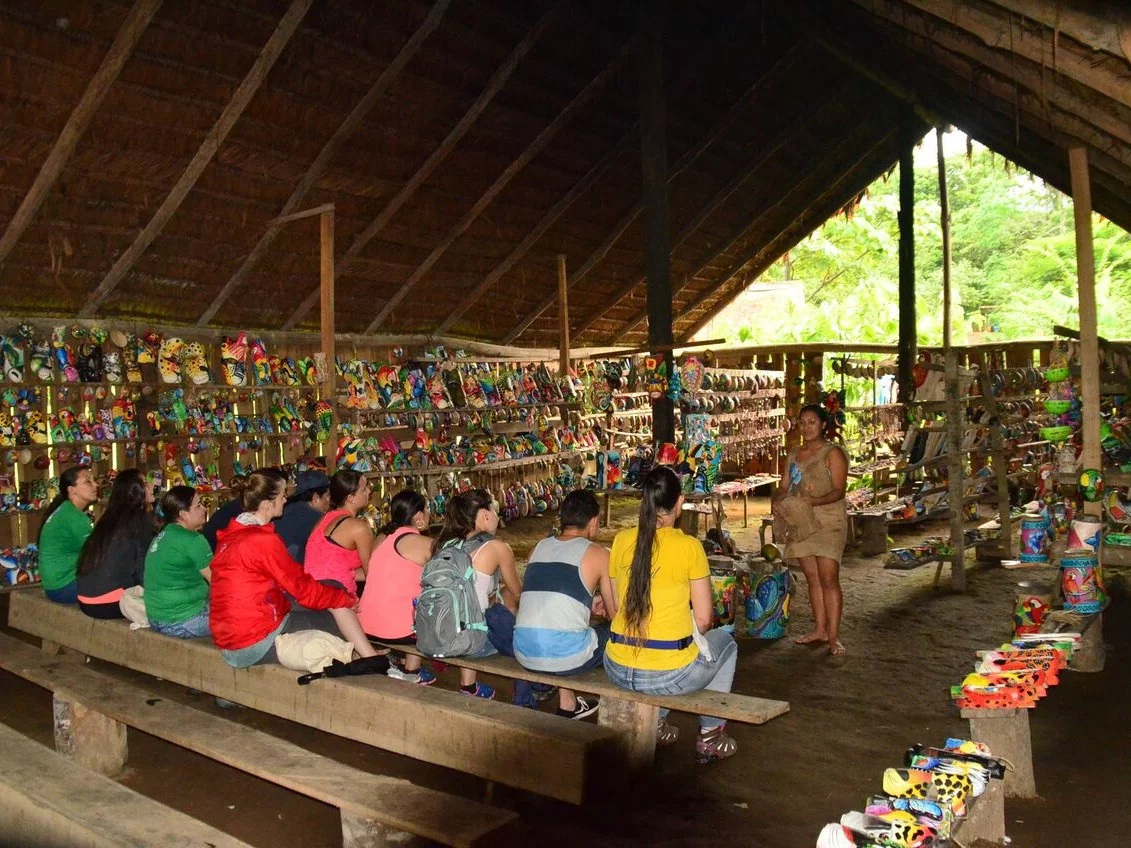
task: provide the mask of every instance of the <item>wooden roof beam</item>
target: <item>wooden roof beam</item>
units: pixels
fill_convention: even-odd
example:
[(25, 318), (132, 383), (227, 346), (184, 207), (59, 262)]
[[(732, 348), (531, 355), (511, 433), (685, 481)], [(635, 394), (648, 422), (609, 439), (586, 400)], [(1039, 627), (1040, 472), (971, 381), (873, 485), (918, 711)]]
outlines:
[[(976, 63), (1001, 78), (1007, 86), (1015, 83), (1029, 91), (1040, 103), (1040, 108), (1030, 109), (1039, 116), (1050, 105), (1131, 146), (1131, 129), (1125, 119), (1096, 104), (1085, 104), (1076, 94), (1065, 87), (1065, 78), (1055, 74), (1046, 76), (1043, 67), (1025, 58), (1012, 58), (986, 45), (975, 36), (953, 25), (941, 24), (930, 14), (910, 10), (895, 0), (856, 0), (857, 5), (869, 11), (892, 30), (899, 31), (898, 40), (917, 54), (927, 53), (941, 62), (940, 54), (959, 56), (967, 61)], [(961, 73), (964, 78), (977, 84), (978, 72), (975, 68), (957, 69), (950, 65), (952, 71)], [(884, 32), (887, 38), (897, 38), (890, 32)]]
[[(720, 118), (695, 146), (687, 151), (672, 165), (668, 180), (669, 184), (687, 169), (728, 128), (747, 107), (766, 79), (777, 70), (785, 66), (792, 57), (800, 52), (800, 43), (790, 48), (764, 73), (743, 94)], [(643, 211), (642, 201), (630, 208), (599, 245), (570, 275), (568, 282), (570, 288), (586, 276), (595, 265), (599, 263)], [(525, 332), (543, 313), (557, 302), (556, 289), (533, 310), (521, 319), (518, 325), (504, 338), (504, 344), (510, 344)]]
[[(385, 68), (317, 155), (280, 211), (278, 217), (286, 217), (299, 208), (308, 192), (327, 170), (338, 148), (357, 128), (415, 55), (427, 38), (439, 25), (452, 0), (436, 0), (430, 12), (389, 65)], [(244, 281), (273, 243), (281, 230), (278, 220), (271, 223), (248, 255), (197, 320), (197, 326), (205, 326), (210, 323), (218, 310)]]
[(58, 179), (101, 103), (135, 49), (143, 34), (162, 4), (162, 0), (135, 0), (98, 68), (90, 80), (27, 192), (0, 239), (0, 265), (5, 261), (34, 218), (46, 197)]
[[(796, 233), (799, 240), (832, 214), (857, 192), (867, 186), (857, 187), (858, 171), (904, 131), (897, 126), (885, 133), (876, 143), (868, 145), (864, 153), (857, 156), (843, 167), (835, 169), (840, 175), (821, 196), (832, 200), (823, 204), (820, 197), (808, 206), (802, 214), (791, 219), (774, 238), (755, 246), (744, 254), (725, 272), (709, 284), (701, 297), (680, 311), (675, 322), (683, 320), (714, 296), (750, 264), (764, 262), (776, 244)], [(818, 181), (817, 177), (825, 178), (823, 166), (816, 166), (809, 177), (798, 184), (768, 210), (791, 208), (791, 200), (794, 196), (803, 201), (807, 190)], [(681, 340), (686, 340), (708, 322), (703, 321), (680, 335)], [(746, 286), (746, 280), (740, 279), (736, 291), (723, 297), (728, 303)], [(849, 144), (842, 144), (846, 149), (850, 149)], [(848, 182), (851, 192), (844, 186)], [(781, 252), (771, 254), (776, 258)]]
[(79, 317), (91, 317), (107, 297), (128, 273), (167, 224), (204, 171), (265, 79), (284, 48), (299, 27), (313, 0), (292, 0), (291, 4), (221, 115), (206, 137), (192, 160), (150, 221), (127, 250), (120, 257), (80, 310)]
[[(799, 122), (791, 122), (782, 127), (769, 143), (762, 147), (746, 168), (738, 175), (695, 216), (677, 237), (672, 246), (673, 251), (702, 224), (719, 205), (727, 199), (776, 154), (795, 133)], [(709, 253), (696, 270), (673, 285), (671, 294), (673, 299), (712, 262), (730, 249), (758, 222), (754, 221), (739, 229), (733, 238)], [(816, 102), (805, 104), (803, 118), (818, 114), (829, 104), (840, 98), (847, 86), (850, 78), (842, 77), (839, 81), (826, 88)], [(631, 287), (625, 287), (608, 306), (600, 306), (573, 332), (578, 336), (590, 328), (635, 288), (647, 280), (642, 278), (634, 281)], [(646, 307), (615, 331), (609, 338), (613, 342), (620, 335), (633, 329), (648, 318)]]
[[(447, 333), (456, 322), (506, 273), (514, 267), (561, 216), (578, 198), (594, 185), (615, 160), (629, 149), (636, 137), (637, 126), (635, 123), (610, 150), (564, 195), (543, 216), (528, 235), (466, 295), (434, 332), (440, 334)], [(557, 297), (556, 291), (554, 297), (556, 303)]]
[(466, 231), (482, 212), (525, 166), (542, 152), (563, 127), (571, 121), (616, 74), (631, 51), (634, 42), (631, 38), (614, 59), (591, 80), (485, 191), (460, 221), (454, 226), (421, 264), (386, 302), (364, 331), (366, 335), (374, 333), (415, 286), (431, 269), (453, 243)]
[[(497, 68), (478, 97), (438, 146), (365, 228), (355, 238), (338, 263), (336, 275), (342, 276), (370, 242), (384, 229), (425, 180), (444, 162), (510, 78), (522, 60), (563, 8), (563, 1), (554, 4), (516, 46), (506, 60)], [(320, 287), (315, 287), (283, 324), (283, 330), (291, 330), (305, 317), (320, 297)]]
[(1031, 19), (1051, 29), (1062, 33), (1093, 49), (1105, 51), (1131, 62), (1131, 12), (1126, 5), (1108, 3), (1103, 7), (1105, 14), (1097, 14), (1085, 8), (1055, 0), (993, 0), (994, 5), (1002, 7), (1014, 13)]
[[(956, 3), (951, 0), (901, 0), (904, 4), (920, 10), (970, 33), (990, 47), (1011, 53), (1050, 68), (1054, 73), (1060, 73), (1105, 96), (1125, 104), (1131, 101), (1131, 73), (1118, 73), (1106, 65), (1083, 56), (1063, 42), (1053, 44), (1053, 32), (1045, 33), (1046, 27), (1039, 25), (1040, 35), (1036, 40), (1027, 36), (1019, 19), (1017, 32), (1013, 31), (1014, 15), (1005, 9), (1002, 15), (986, 9), (986, 4), (977, 2)], [(866, 0), (854, 0), (865, 8), (874, 5)]]

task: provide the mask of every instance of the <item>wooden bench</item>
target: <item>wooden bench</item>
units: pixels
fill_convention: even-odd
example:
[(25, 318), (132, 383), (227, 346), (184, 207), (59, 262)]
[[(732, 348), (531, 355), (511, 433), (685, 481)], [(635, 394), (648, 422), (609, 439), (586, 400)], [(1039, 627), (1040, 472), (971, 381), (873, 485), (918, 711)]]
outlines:
[(406, 780), (370, 774), (335, 761), (249, 727), (177, 703), (65, 659), (53, 657), (9, 637), (0, 635), (0, 668), (54, 692), (56, 749), (95, 771), (113, 776), (125, 765), (127, 751), (126, 726), (134, 728), (340, 809), (345, 846), (407, 843), (414, 834), (451, 846), (470, 846), (491, 835), (518, 817), (513, 813), (413, 784)]
[(247, 844), (91, 771), (0, 723), (0, 844), (33, 848), (148, 848), (154, 846), (177, 848), (248, 848)]
[[(660, 708), (705, 715), (751, 724), (762, 724), (789, 711), (789, 702), (736, 694), (705, 691), (675, 696), (652, 695), (623, 689), (610, 682), (602, 669), (595, 669), (582, 674), (565, 677), (531, 671), (524, 668), (513, 658), (497, 655), (484, 658), (457, 657), (443, 659), (446, 663), (504, 677), (565, 687), (601, 696), (598, 724), (619, 734), (623, 760), (629, 769), (645, 768), (653, 763), (657, 722)], [(395, 649), (425, 656), (413, 648), (402, 645), (388, 646)]]
[(617, 735), (609, 729), (585, 722), (564, 721), (551, 715), (429, 687), (414, 686), (379, 675), (319, 680), (309, 686), (297, 686), (297, 673), (271, 664), (239, 670), (226, 665), (209, 639), (185, 640), (166, 637), (148, 630), (131, 631), (125, 621), (101, 621), (87, 617), (76, 607), (52, 603), (37, 589), (10, 596), (9, 625), (53, 644), (211, 694), (252, 708), (366, 744), (568, 802), (582, 803), (591, 777), (604, 775), (617, 746)]

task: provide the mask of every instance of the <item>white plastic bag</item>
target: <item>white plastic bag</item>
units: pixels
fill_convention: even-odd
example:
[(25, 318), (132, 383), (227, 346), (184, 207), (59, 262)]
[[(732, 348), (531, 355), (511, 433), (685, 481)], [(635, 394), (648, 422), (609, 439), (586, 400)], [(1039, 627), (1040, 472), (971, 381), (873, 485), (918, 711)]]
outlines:
[(144, 590), (142, 586), (135, 586), (125, 589), (122, 597), (119, 602), (119, 608), (125, 618), (131, 622), (129, 629), (133, 630), (150, 627), (144, 601)]

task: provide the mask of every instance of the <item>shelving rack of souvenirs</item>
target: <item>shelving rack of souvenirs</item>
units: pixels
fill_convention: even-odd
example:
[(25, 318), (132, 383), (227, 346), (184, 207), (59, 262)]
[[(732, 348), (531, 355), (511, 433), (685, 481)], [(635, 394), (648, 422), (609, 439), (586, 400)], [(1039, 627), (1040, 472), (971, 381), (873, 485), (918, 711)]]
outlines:
[[(915, 498), (940, 498), (939, 507), (914, 518), (915, 522), (950, 515), (950, 538), (922, 557), (889, 560), (889, 567), (910, 568), (938, 562), (935, 579), (937, 586), (943, 564), (950, 563), (952, 589), (965, 589), (965, 554), (969, 547), (976, 547), (980, 558), (1011, 558), (1013, 543), (1009, 486), (1010, 477), (1030, 472), (1010, 467), (1019, 463), (1023, 453), (1049, 444), (1023, 434), (1037, 430), (1043, 415), (1037, 411), (1036, 400), (1041, 384), (1041, 373), (1033, 367), (995, 368), (988, 366), (984, 356), (978, 355), (972, 369), (959, 364), (964, 355), (954, 349), (943, 357), (943, 378), (934, 385), (942, 387), (944, 396), (912, 401), (910, 405), (922, 421), (909, 427), (900, 473), (911, 477), (923, 472), (926, 478), (914, 491)], [(966, 507), (984, 502), (993, 506), (997, 518), (989, 522), (966, 516)], [(911, 451), (921, 435), (925, 435), (924, 451), (911, 462)], [(931, 471), (945, 465), (945, 477)], [(938, 363), (925, 366), (937, 374)], [(1007, 447), (1003, 430), (1012, 436)]]
[(0, 393), (0, 520), (0, 547), (4, 554), (36, 540), (46, 507), (57, 490), (57, 476), (69, 466), (86, 462), (103, 487), (115, 472), (136, 466), (154, 485), (191, 484), (200, 490), (207, 506), (213, 506), (235, 472), (270, 465), (285, 465), (329, 450), (328, 434), (311, 431), (312, 411), (320, 396), (314, 344), (297, 342), (280, 349), (271, 341), (234, 334), (238, 344), (227, 350), (230, 365), (234, 349), (240, 351), (245, 385), (227, 383), (219, 335), (196, 332), (143, 333), (54, 322), (25, 322), (0, 338), (4, 367)]
[(882, 515), (893, 507), (888, 501), (897, 496), (899, 488), (891, 478), (900, 458), (900, 450), (905, 438), (905, 406), (901, 403), (879, 401), (879, 380), (889, 372), (894, 373), (893, 361), (844, 355), (831, 358), (833, 373), (839, 375), (843, 391), (846, 376), (869, 378), (871, 383), (871, 405), (845, 406), (842, 412), (856, 425), (854, 438), (845, 438), (845, 447), (849, 454), (849, 479), (871, 478), (871, 487), (856, 488), (848, 494), (850, 515)]
[(557, 375), (557, 362), (528, 357), (477, 356), (399, 356), (395, 365), (348, 359), (339, 368), (345, 377), (337, 399), (344, 444), (344, 465), (365, 471), (383, 502), (400, 489), (413, 487), (428, 497), (435, 521), (451, 494), (473, 487), (487, 488), (499, 501), (501, 514), (511, 519), (546, 510), (553, 499), (581, 481), (580, 467), (597, 446), (582, 414), (581, 387), (568, 376)]
[[(1106, 451), (1102, 454), (1105, 466), (1101, 469), (1105, 494), (1103, 505), (1105, 525), (1100, 553), (1100, 561), (1105, 569), (1113, 570), (1131, 567), (1131, 544), (1112, 544), (1111, 537), (1117, 533), (1125, 541), (1131, 543), (1131, 471), (1125, 471), (1127, 462), (1121, 466)], [(1131, 344), (1101, 339), (1099, 371), (1101, 414), (1119, 424), (1124, 440), (1131, 436), (1120, 420), (1131, 394)], [(1055, 478), (1059, 489), (1066, 497), (1078, 497), (1080, 476), (1079, 459), (1069, 464), (1076, 470), (1066, 470), (1058, 466)], [(1056, 334), (1067, 336), (1070, 341), (1060, 343), (1069, 349), (1071, 377), (1075, 381), (1080, 381), (1080, 371), (1078, 334), (1057, 326)], [(1073, 443), (1067, 442), (1067, 450), (1071, 451)]]

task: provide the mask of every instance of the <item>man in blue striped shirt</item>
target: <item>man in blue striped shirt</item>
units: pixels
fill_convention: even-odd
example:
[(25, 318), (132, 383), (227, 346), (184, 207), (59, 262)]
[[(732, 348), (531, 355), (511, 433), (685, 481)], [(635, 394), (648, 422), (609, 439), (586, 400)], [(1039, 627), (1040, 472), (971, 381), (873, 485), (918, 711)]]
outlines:
[[(609, 576), (609, 551), (593, 542), (598, 532), (600, 507), (593, 492), (578, 490), (566, 496), (559, 510), (561, 529), (559, 535), (542, 540), (533, 551), (525, 572), (519, 611), (516, 619), (513, 642), (515, 657), (522, 666), (530, 670), (566, 676), (583, 672), (601, 665), (609, 631), (609, 624), (589, 625), (592, 612), (611, 619), (616, 608)], [(578, 696), (573, 690), (562, 687), (559, 691), (559, 716), (581, 719), (597, 711), (597, 701)]]

